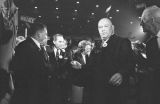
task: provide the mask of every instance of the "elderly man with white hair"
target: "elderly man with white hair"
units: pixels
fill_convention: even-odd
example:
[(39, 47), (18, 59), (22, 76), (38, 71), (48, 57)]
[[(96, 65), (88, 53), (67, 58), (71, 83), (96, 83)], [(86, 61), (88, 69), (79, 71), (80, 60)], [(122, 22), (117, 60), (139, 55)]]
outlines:
[(159, 7), (154, 5), (146, 8), (145, 9), (142, 14), (141, 21), (141, 25), (143, 29), (143, 31), (147, 33), (148, 37), (149, 35), (150, 37), (146, 43), (146, 47), (147, 63), (147, 68), (149, 72), (150, 80), (149, 85), (151, 85), (150, 91), (151, 97), (150, 99), (151, 103), (149, 104), (160, 104), (160, 70), (159, 72), (160, 68), (160, 9)]

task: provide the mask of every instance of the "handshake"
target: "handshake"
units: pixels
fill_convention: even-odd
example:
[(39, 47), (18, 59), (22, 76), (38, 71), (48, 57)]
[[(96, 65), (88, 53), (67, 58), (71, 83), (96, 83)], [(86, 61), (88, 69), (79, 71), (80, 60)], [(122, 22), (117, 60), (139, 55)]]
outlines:
[(77, 61), (73, 60), (75, 61), (71, 61), (72, 68), (77, 69), (81, 69), (82, 68), (82, 64)]

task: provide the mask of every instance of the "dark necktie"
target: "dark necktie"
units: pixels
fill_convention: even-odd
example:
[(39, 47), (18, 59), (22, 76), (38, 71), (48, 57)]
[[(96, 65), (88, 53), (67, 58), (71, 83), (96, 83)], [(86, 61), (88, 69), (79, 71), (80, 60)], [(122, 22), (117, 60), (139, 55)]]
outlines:
[(89, 56), (87, 55), (85, 55), (86, 59), (86, 63), (88, 63)]
[(59, 57), (59, 53), (57, 48), (56, 55), (56, 59), (60, 58)]
[(49, 58), (47, 52), (45, 51), (44, 46), (41, 45), (40, 48), (41, 46), (41, 51), (43, 55), (44, 56), (46, 61), (49, 61)]

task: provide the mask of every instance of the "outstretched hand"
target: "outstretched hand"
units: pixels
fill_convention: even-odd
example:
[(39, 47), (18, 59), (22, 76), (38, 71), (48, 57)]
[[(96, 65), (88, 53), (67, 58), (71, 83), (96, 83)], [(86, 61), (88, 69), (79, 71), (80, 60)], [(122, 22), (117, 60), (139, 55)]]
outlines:
[(77, 69), (81, 69), (82, 67), (81, 63), (80, 63), (77, 61), (71, 61), (72, 68)]
[(115, 73), (111, 78), (109, 81), (111, 84), (118, 86), (122, 83), (123, 79), (122, 80), (122, 75), (119, 73)]

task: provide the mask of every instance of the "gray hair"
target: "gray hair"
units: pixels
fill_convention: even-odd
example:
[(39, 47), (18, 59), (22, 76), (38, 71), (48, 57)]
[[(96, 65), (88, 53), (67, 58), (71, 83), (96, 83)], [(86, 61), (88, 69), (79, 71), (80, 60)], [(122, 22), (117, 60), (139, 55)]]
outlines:
[(57, 39), (57, 37), (63, 37), (64, 38), (62, 34), (56, 33), (58, 34), (53, 35), (53, 41), (56, 41)]
[(152, 19), (153, 17), (153, 19), (158, 18), (160, 18), (160, 8), (158, 6), (154, 5), (146, 8), (145, 9), (142, 14), (142, 20), (145, 22), (148, 20)]

